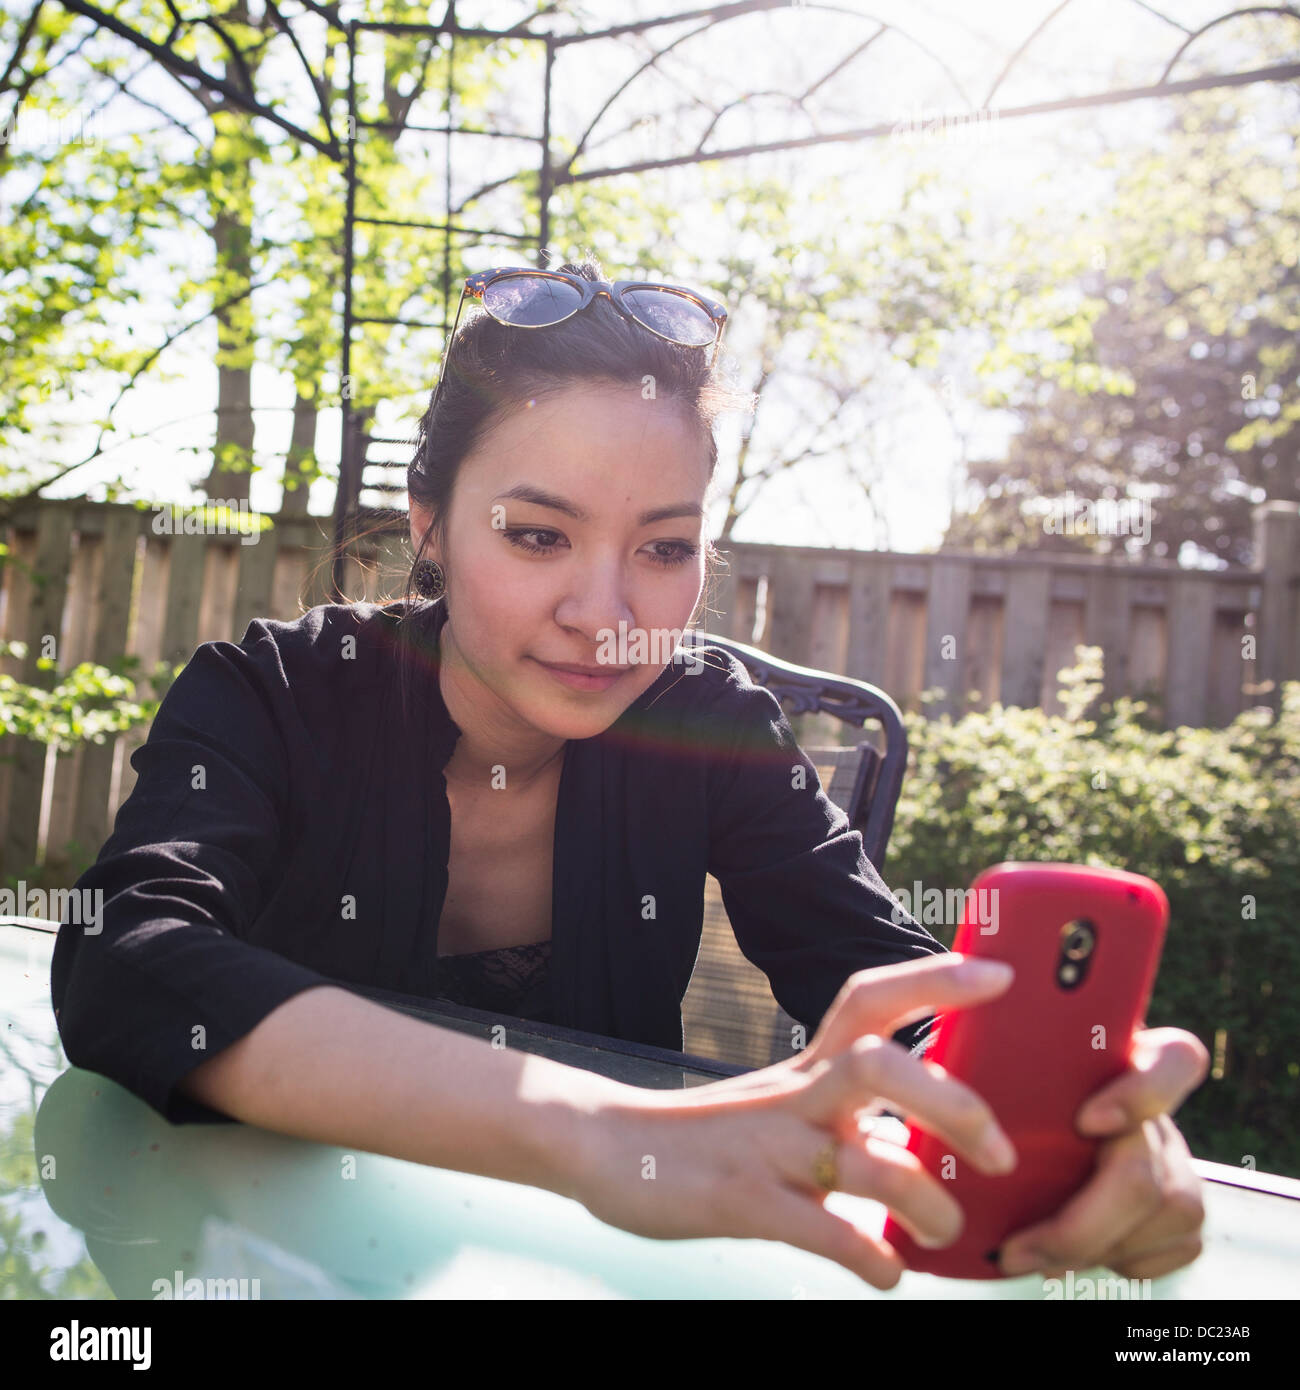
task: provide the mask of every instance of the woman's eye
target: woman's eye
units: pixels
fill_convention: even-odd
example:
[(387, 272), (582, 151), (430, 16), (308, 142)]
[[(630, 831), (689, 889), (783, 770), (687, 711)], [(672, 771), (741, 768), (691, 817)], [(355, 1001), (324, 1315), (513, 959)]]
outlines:
[[(558, 538), (559, 533), (545, 528), (516, 528), (505, 530), (504, 535), (515, 546), (529, 553), (548, 553), (555, 549), (554, 540)], [(539, 543), (524, 538), (529, 537), (551, 537), (550, 543)]]
[[(687, 563), (698, 554), (698, 546), (679, 541), (660, 541), (652, 543), (652, 562), (668, 567), (673, 567)], [(668, 553), (656, 552), (656, 547), (669, 547)]]
[[(560, 548), (557, 542), (563, 539), (558, 532), (545, 528), (521, 527), (504, 529), (503, 534), (511, 544), (528, 553), (540, 555), (554, 553)], [(698, 547), (687, 542), (663, 540), (651, 543), (648, 555), (652, 563), (668, 569), (688, 563), (698, 555)]]

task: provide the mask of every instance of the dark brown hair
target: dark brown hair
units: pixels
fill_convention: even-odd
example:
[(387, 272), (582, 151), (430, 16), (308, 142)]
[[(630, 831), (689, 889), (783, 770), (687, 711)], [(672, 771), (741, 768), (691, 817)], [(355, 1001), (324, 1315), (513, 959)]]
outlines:
[[(433, 519), (417, 547), (404, 589), (408, 608), (401, 622), (418, 647), (434, 602), (417, 600), (413, 573), (436, 535), (446, 555), (446, 520), (461, 464), (502, 418), (526, 407), (527, 401), (553, 395), (576, 384), (604, 384), (642, 388), (645, 377), (653, 377), (655, 396), (672, 400), (696, 423), (706, 447), (710, 482), (719, 461), (714, 429), (718, 416), (727, 410), (753, 411), (755, 396), (727, 385), (710, 351), (676, 345), (627, 320), (602, 296), (560, 324), (524, 331), (501, 324), (484, 311), (463, 310), (457, 332), (444, 357), (444, 377), (434, 413), (433, 398), (421, 419), (407, 476), (409, 500), (430, 511)], [(692, 623), (706, 607), (721, 558), (706, 540), (704, 592)], [(589, 258), (559, 268), (592, 281), (608, 279), (597, 259)], [(410, 684), (409, 669), (404, 662), (401, 679), (404, 709)]]

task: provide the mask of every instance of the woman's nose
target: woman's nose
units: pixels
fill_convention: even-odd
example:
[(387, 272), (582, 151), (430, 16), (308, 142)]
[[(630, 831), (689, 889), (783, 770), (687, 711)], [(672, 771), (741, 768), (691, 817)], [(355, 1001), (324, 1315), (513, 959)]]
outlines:
[(602, 582), (588, 571), (580, 592), (569, 594), (556, 608), (556, 619), (562, 626), (579, 629), (591, 642), (601, 641), (603, 633), (609, 630), (617, 633), (621, 622), (626, 630), (634, 624), (634, 613), (626, 598), (621, 579), (613, 577)]

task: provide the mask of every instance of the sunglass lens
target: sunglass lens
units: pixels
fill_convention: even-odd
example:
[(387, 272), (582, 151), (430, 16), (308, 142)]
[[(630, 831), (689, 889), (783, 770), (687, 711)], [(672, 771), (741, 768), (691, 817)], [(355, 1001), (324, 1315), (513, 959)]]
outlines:
[(574, 287), (563, 280), (546, 276), (505, 276), (491, 283), (484, 289), (482, 300), (484, 307), (497, 319), (514, 325), (543, 326), (560, 322), (576, 311), (581, 302), (581, 295)]
[(679, 343), (692, 346), (706, 346), (714, 341), (716, 330), (714, 321), (705, 309), (694, 301), (674, 292), (649, 288), (637, 288), (624, 291), (622, 298), (623, 304), (639, 321), (656, 332)]

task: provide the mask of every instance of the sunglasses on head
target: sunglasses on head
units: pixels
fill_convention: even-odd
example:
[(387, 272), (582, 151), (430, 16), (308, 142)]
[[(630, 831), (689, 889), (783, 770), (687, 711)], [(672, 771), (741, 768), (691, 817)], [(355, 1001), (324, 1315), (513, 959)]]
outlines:
[(477, 272), (465, 280), (453, 326), (448, 336), (430, 414), (435, 408), (445, 374), (447, 357), (466, 297), (476, 298), (488, 314), (504, 325), (525, 328), (541, 328), (559, 324), (590, 305), (600, 295), (605, 295), (622, 315), (665, 340), (682, 346), (706, 348), (713, 346), (716, 361), (727, 319), (727, 310), (716, 300), (682, 286), (636, 280), (592, 281), (568, 272), (517, 267), (507, 267)]

